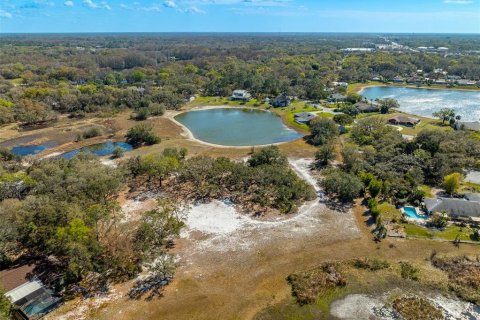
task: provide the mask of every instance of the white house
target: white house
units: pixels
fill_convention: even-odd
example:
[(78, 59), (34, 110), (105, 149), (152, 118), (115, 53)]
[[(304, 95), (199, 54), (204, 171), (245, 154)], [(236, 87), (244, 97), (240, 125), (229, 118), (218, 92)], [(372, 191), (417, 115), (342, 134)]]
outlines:
[(236, 100), (247, 101), (251, 99), (251, 95), (248, 91), (244, 90), (234, 90), (232, 95), (231, 98), (232, 100)]

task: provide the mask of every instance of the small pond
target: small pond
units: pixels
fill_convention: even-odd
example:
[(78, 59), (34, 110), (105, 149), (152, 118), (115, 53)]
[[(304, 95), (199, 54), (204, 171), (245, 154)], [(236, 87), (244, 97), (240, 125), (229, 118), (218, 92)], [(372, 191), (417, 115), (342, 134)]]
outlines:
[(302, 137), (301, 134), (289, 128), (283, 124), (281, 118), (273, 113), (261, 110), (233, 108), (219, 108), (186, 112), (175, 117), (178, 122), (182, 124), (190, 130), (195, 138), (208, 143), (227, 146), (252, 146), (267, 145), (295, 140)]
[(432, 113), (446, 107), (455, 109), (456, 113), (462, 116), (462, 121), (480, 121), (480, 91), (476, 91), (437, 89), (411, 88), (401, 87), (374, 86), (363, 89), (360, 93), (369, 100), (388, 98), (396, 99), (400, 105), (400, 110), (407, 113), (428, 117), (432, 117)]
[(56, 146), (56, 143), (52, 142), (48, 143), (47, 143), (39, 145), (24, 145), (16, 146), (11, 149), (11, 152), (15, 155), (19, 156), (23, 156), (34, 155), (53, 147)]
[(120, 148), (125, 151), (129, 151), (133, 150), (133, 146), (125, 142), (107, 142), (98, 144), (77, 149), (64, 153), (59, 156), (67, 160), (71, 159), (80, 153), (85, 152), (92, 153), (98, 156), (106, 156), (111, 155), (116, 148)]

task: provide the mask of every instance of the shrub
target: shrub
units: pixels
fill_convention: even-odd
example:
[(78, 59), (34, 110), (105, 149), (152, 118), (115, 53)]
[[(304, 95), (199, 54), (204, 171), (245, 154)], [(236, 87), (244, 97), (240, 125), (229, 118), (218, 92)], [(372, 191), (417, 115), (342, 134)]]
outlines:
[(342, 171), (337, 169), (331, 169), (326, 171), (324, 178), (321, 182), (322, 186), (327, 193), (336, 195), (338, 199), (345, 202), (349, 202), (358, 197), (361, 193), (363, 189), (363, 184), (360, 179), (356, 176)]
[(354, 120), (352, 116), (347, 114), (336, 114), (335, 116), (334, 114), (333, 120), (338, 124), (343, 125), (343, 126), (352, 124)]
[(408, 279), (416, 281), (419, 279), (419, 269), (407, 262), (400, 262), (401, 273), (401, 277), (405, 279)]
[(403, 296), (393, 301), (393, 308), (406, 320), (440, 320), (444, 318), (442, 311), (436, 308), (426, 299), (414, 296), (408, 297)]
[(119, 147), (118, 147), (114, 149), (112, 153), (112, 158), (114, 158), (114, 159), (123, 157), (125, 152), (123, 151), (125, 150)]
[(390, 267), (390, 265), (387, 261), (378, 259), (372, 259), (366, 258), (364, 259), (358, 259), (354, 260), (353, 264), (356, 268), (361, 269), (366, 269), (372, 271), (376, 271), (388, 268)]
[(337, 265), (330, 263), (326, 263), (310, 271), (297, 274), (288, 275), (287, 280), (290, 284), (292, 288), (292, 294), (296, 299), (299, 304), (303, 305), (313, 303), (319, 295), (327, 293), (328, 290), (338, 287), (342, 287), (346, 285), (346, 278), (337, 269)]
[(160, 138), (156, 136), (153, 132), (153, 127), (149, 124), (139, 124), (129, 129), (126, 136), (126, 142), (130, 144), (135, 147), (137, 147), (144, 144), (149, 145), (160, 143)]
[(338, 125), (332, 120), (327, 118), (319, 118), (318, 120), (314, 120), (310, 122), (311, 135), (307, 138), (308, 142), (314, 145), (323, 145), (330, 142), (334, 139), (339, 135)]
[(93, 127), (88, 129), (82, 133), (82, 138), (85, 139), (89, 139), (94, 137), (101, 136), (102, 135), (102, 131), (98, 128), (97, 127)]

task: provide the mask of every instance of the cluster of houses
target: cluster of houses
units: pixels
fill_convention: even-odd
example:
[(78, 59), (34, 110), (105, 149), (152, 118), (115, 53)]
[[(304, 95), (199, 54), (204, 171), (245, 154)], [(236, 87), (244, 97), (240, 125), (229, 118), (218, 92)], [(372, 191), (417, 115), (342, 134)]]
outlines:
[(391, 82), (399, 84), (407, 84), (414, 85), (427, 84), (450, 85), (455, 85), (460, 86), (471, 87), (480, 86), (480, 81), (469, 79), (463, 79), (459, 76), (455, 75), (448, 75), (448, 73), (442, 69), (434, 69), (430, 75), (419, 69), (415, 73), (408, 76), (402, 76), (398, 75), (392, 78), (384, 78), (379, 75), (373, 75), (370, 80), (374, 81)]
[[(285, 107), (289, 106), (291, 102), (291, 98), (289, 97), (284, 93), (280, 94), (276, 98), (272, 99), (269, 98), (265, 99), (265, 102), (270, 104), (274, 107)], [(251, 94), (246, 90), (234, 90), (230, 98), (231, 100), (238, 101), (247, 102), (251, 100), (252, 98)]]

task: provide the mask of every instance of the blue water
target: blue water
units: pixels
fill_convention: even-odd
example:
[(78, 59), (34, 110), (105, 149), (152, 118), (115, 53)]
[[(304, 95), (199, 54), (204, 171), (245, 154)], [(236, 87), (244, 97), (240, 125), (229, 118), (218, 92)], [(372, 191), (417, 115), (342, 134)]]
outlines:
[(85, 152), (92, 153), (98, 156), (104, 156), (111, 155), (116, 148), (120, 148), (125, 151), (129, 151), (133, 150), (133, 146), (125, 142), (108, 142), (94, 145), (70, 151), (63, 154), (59, 156), (67, 160), (71, 159), (80, 153)]
[(400, 110), (407, 113), (428, 117), (432, 117), (432, 113), (446, 107), (455, 109), (456, 113), (462, 116), (462, 121), (480, 121), (480, 91), (445, 90), (439, 89), (408, 88), (402, 87), (389, 87), (375, 86), (362, 89), (361, 94), (369, 100), (388, 98), (396, 99), (400, 105)]
[(25, 145), (17, 146), (12, 148), (11, 151), (14, 155), (20, 156), (35, 155), (56, 145), (55, 143), (46, 143), (48, 144), (36, 145)]
[(416, 219), (424, 220), (428, 219), (428, 217), (423, 215), (418, 215), (416, 209), (412, 207), (405, 207), (403, 208), (406, 215), (411, 218)]
[(214, 109), (186, 112), (175, 117), (176, 120), (187, 127), (197, 139), (210, 143), (228, 146), (248, 146), (265, 145), (295, 140), (302, 137), (301, 134), (289, 128), (283, 124), (281, 118), (273, 113), (260, 110), (232, 108), (222, 108), (218, 109)]

